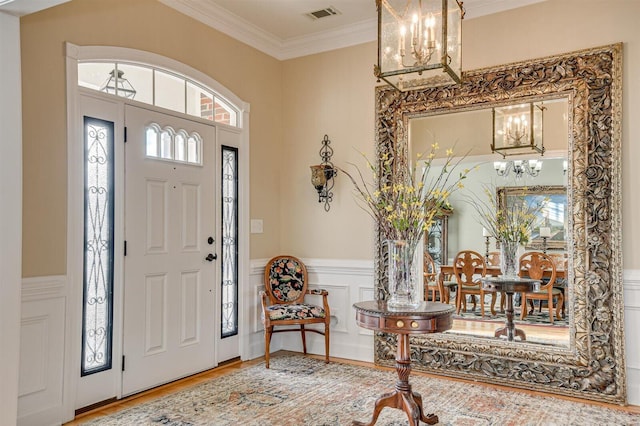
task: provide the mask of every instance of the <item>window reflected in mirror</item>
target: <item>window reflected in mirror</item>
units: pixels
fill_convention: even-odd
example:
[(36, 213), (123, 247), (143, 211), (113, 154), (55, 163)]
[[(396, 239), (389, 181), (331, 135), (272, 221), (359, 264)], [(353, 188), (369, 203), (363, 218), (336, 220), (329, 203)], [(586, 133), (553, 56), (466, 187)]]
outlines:
[[(489, 274), (500, 275), (499, 245), (494, 237), (488, 235), (476, 216), (477, 212), (469, 202), (469, 194), (480, 196), (490, 187), (495, 206), (508, 201), (509, 195), (517, 191), (531, 197), (545, 197), (546, 204), (532, 229), (529, 241), (521, 247), (519, 255), (532, 251), (544, 252), (556, 261), (557, 276), (553, 287), (562, 292), (564, 307), (570, 304), (570, 293), (566, 287), (567, 244), (568, 232), (567, 173), (569, 137), (568, 98), (536, 99), (536, 105), (544, 105), (543, 139), (544, 153), (537, 150), (506, 156), (499, 152), (492, 152), (494, 125), (492, 108), (477, 109), (445, 114), (411, 117), (408, 124), (409, 134), (409, 152), (419, 171), (421, 154), (429, 151), (432, 144), (438, 144), (442, 151), (451, 148), (457, 156), (465, 156), (461, 167), (471, 169), (463, 187), (450, 196), (451, 209), (446, 216), (446, 228), (444, 233), (440, 220), (425, 237), (424, 249), (435, 261), (450, 303), (455, 305), (459, 290), (451, 267), (457, 252), (471, 250), (483, 255), (488, 266)], [(515, 326), (525, 331), (527, 343), (569, 347), (571, 319), (568, 309), (561, 309), (560, 319), (555, 317), (552, 325), (546, 300), (530, 299), (526, 306), (521, 306), (522, 294), (514, 294)], [(505, 324), (504, 293), (497, 293), (495, 300), (495, 315), (491, 308), (493, 296), (485, 294), (484, 306), (485, 316), (482, 317), (479, 296), (466, 296), (466, 309), (455, 315), (453, 328), (447, 332), (498, 339), (493, 333)], [(521, 320), (523, 308), (526, 314)]]

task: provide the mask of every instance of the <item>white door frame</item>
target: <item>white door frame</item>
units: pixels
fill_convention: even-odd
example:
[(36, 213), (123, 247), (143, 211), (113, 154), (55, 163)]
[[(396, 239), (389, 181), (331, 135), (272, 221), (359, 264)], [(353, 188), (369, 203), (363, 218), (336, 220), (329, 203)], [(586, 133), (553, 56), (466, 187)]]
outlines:
[[(239, 303), (238, 307), (239, 321), (239, 347), (241, 359), (245, 360), (249, 355), (249, 312), (246, 298), (249, 275), (249, 119), (249, 105), (211, 77), (187, 65), (163, 56), (134, 49), (105, 46), (82, 46), (66, 43), (67, 130), (67, 163), (68, 171), (67, 194), (67, 253), (68, 307), (65, 320), (65, 349), (63, 403), (63, 422), (74, 419), (77, 383), (79, 377), (82, 322), (83, 247), (82, 240), (84, 231), (83, 214), (83, 145), (82, 126), (78, 118), (80, 93), (119, 103), (123, 116), (125, 100), (78, 87), (78, 61), (104, 60), (127, 61), (148, 64), (177, 72), (203, 84), (222, 96), (239, 108), (238, 127), (233, 129), (240, 132), (239, 163), (239, 264), (238, 285)], [(122, 162), (124, 148), (116, 146), (115, 191), (115, 201), (117, 208), (114, 219), (116, 223), (114, 247), (118, 250), (123, 240), (123, 178), (124, 168)], [(114, 300), (113, 368), (121, 369), (122, 341), (122, 300)], [(114, 268), (115, 285), (121, 285), (123, 278), (122, 257), (116, 254)], [(120, 397), (120, 376), (115, 396)], [(115, 293), (122, 296), (122, 289), (115, 287)], [(225, 126), (217, 122), (215, 126)], [(125, 101), (140, 105), (134, 101)]]

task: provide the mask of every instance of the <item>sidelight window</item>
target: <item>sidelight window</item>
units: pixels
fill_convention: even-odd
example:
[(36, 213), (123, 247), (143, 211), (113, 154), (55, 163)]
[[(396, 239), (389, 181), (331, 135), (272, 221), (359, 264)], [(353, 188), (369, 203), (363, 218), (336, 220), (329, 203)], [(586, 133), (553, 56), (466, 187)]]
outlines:
[(224, 146), (222, 150), (222, 266), (222, 308), (221, 312), (222, 318), (222, 324), (221, 337), (227, 337), (238, 334), (238, 149)]
[(85, 182), (84, 211), (85, 226), (84, 239), (83, 315), (81, 376), (111, 369), (112, 353), (113, 287), (114, 246), (114, 191), (113, 184), (114, 164), (113, 160), (114, 150), (114, 123), (84, 116), (84, 178)]

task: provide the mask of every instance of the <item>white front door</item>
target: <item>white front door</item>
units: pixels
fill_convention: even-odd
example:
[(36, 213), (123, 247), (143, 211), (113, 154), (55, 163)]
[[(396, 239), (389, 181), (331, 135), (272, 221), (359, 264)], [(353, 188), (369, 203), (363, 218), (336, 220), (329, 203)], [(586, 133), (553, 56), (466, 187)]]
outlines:
[(217, 268), (215, 209), (215, 164), (216, 159), (215, 126), (131, 106), (125, 106), (127, 141), (125, 147), (125, 229), (126, 251), (125, 259), (123, 361), (122, 394), (127, 395), (210, 368), (215, 367), (215, 324), (220, 312), (215, 303)]

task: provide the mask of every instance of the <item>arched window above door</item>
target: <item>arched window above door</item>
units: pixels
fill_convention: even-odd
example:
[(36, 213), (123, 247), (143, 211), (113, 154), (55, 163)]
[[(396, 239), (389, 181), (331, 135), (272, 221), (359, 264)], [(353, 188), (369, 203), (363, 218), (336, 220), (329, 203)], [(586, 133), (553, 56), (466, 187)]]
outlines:
[(203, 85), (180, 74), (167, 70), (151, 66), (126, 62), (106, 61), (78, 62), (78, 85), (87, 88), (127, 98), (209, 120), (218, 123), (239, 127), (238, 114), (239, 108)]

